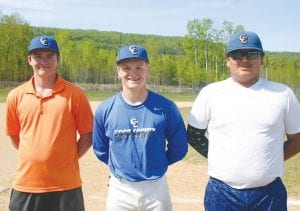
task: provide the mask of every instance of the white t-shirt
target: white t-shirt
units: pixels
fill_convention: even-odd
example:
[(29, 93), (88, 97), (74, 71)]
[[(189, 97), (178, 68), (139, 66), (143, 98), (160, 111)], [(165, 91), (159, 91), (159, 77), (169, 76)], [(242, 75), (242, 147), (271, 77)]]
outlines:
[(189, 124), (194, 127), (201, 129), (207, 129), (209, 142), (208, 161), (208, 174), (213, 177), (219, 179), (232, 187), (240, 189), (264, 186), (283, 174), (283, 146), (285, 138), (285, 134), (294, 134), (300, 132), (300, 106), (292, 90), (285, 85), (261, 79), (249, 88), (244, 87), (230, 79), (214, 83), (203, 88), (200, 92), (194, 103), (189, 120)]

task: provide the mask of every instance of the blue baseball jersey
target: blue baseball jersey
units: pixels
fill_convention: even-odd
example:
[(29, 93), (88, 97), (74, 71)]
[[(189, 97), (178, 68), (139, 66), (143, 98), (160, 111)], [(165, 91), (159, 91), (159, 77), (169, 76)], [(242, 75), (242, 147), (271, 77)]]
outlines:
[(169, 165), (180, 160), (186, 155), (188, 148), (187, 138), (185, 126), (180, 112), (175, 103), (162, 96), (148, 90), (148, 95), (143, 104), (136, 106), (129, 105), (124, 101), (121, 92), (103, 102), (99, 105), (95, 113), (93, 137), (93, 146), (94, 152), (99, 159), (108, 165), (111, 172), (114, 176), (129, 181), (140, 181), (157, 179), (164, 175)]

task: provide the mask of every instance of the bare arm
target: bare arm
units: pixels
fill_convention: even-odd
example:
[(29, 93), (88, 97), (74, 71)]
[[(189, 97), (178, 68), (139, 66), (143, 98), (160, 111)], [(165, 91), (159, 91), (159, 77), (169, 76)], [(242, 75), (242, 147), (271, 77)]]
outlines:
[(288, 135), (290, 134), (285, 135), (287, 136), (287, 139), (284, 144), (284, 160), (286, 160), (290, 158), (300, 152), (300, 133), (296, 133), (298, 134)]
[(78, 158), (80, 158), (88, 151), (92, 144), (92, 132), (88, 133), (87, 133), (80, 135), (80, 137), (77, 143), (77, 148)]
[(207, 158), (208, 154), (208, 140), (205, 135), (206, 129), (199, 129), (194, 127), (190, 125), (188, 125), (187, 129), (188, 141), (191, 146), (199, 153), (206, 158)]
[(18, 135), (12, 136), (11, 135), (9, 136), (12, 143), (14, 147), (18, 150), (19, 148), (19, 142), (20, 140)]

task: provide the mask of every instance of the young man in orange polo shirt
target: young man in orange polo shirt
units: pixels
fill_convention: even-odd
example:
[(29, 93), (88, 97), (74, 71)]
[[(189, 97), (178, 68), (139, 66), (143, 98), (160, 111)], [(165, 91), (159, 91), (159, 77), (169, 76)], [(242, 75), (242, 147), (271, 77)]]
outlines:
[[(22, 210), (25, 211), (43, 211), (47, 210), (64, 211), (70, 210), (75, 211), (84, 211), (84, 206), (78, 159), (85, 154), (90, 147), (92, 142), (92, 133), (93, 115), (88, 101), (83, 91), (78, 87), (62, 79), (57, 73), (57, 69), (59, 58), (59, 49), (55, 39), (48, 36), (38, 36), (30, 41), (28, 56), (28, 61), (33, 70), (33, 77), (28, 81), (11, 91), (7, 98), (6, 134), (9, 136), (14, 146), (18, 151), (19, 164), (13, 189), (11, 195), (9, 207), (12, 211)], [(79, 135), (79, 139), (77, 141), (77, 131)]]

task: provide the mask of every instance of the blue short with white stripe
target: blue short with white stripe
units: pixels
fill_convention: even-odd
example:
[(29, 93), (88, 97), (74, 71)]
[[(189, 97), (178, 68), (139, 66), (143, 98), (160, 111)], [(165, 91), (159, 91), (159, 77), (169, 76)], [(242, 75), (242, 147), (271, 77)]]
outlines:
[(261, 187), (245, 189), (236, 189), (229, 186), (223, 182), (217, 179), (210, 177), (206, 188), (204, 201), (205, 209), (207, 211), (287, 211), (287, 194), (286, 189), (279, 177), (269, 184), (265, 186)]

